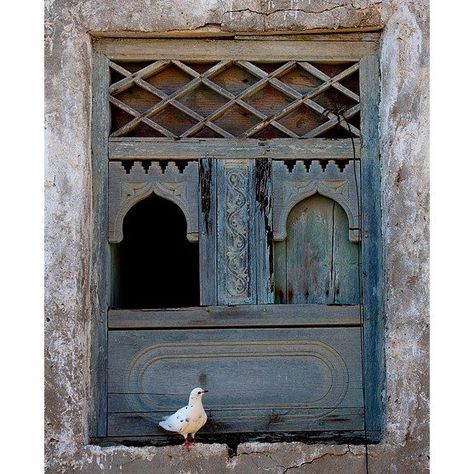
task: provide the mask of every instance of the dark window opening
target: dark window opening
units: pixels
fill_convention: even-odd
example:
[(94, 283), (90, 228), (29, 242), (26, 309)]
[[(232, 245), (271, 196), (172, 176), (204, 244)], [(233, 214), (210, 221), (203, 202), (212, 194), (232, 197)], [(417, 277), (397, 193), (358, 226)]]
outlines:
[(124, 240), (113, 247), (115, 292), (113, 305), (117, 308), (163, 308), (199, 306), (199, 249), (197, 243), (190, 243), (186, 236), (186, 221), (183, 213), (177, 205), (154, 194), (132, 207), (125, 217), (123, 225)]

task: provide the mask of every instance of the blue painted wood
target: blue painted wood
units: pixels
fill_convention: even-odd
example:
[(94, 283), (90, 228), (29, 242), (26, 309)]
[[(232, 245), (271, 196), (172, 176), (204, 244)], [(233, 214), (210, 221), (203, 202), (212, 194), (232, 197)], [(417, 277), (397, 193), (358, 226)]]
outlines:
[(201, 159), (199, 165), (200, 196), (199, 219), (199, 248), (200, 270), (200, 299), (201, 305), (217, 305), (217, 257), (216, 253), (217, 245), (217, 188), (216, 184), (217, 178), (217, 168), (215, 159)]
[[(360, 202), (363, 210), (362, 225), (363, 338), (351, 319), (351, 327), (309, 327), (310, 319), (300, 322), (304, 328), (289, 327), (287, 321), (277, 323), (286, 327), (237, 329), (229, 315), (219, 328), (175, 330), (168, 320), (162, 324), (167, 330), (160, 330), (155, 317), (153, 330), (113, 330), (109, 332), (109, 371), (104, 372), (105, 356), (103, 352), (108, 343), (104, 317), (110, 285), (108, 280), (109, 254), (104, 242), (103, 212), (108, 185), (103, 182), (108, 130), (108, 107), (103, 103), (108, 85), (107, 59), (97, 53), (94, 57), (93, 138), (94, 206), (97, 216), (94, 226), (95, 253), (97, 274), (93, 276), (98, 283), (98, 294), (93, 296), (93, 315), (96, 331), (93, 335), (93, 383), (97, 389), (94, 401), (97, 407), (90, 423), (92, 436), (160, 436), (154, 417), (172, 407), (156, 407), (161, 401), (161, 395), (154, 391), (149, 401), (154, 407), (142, 409), (146, 393), (139, 395), (123, 384), (133, 379), (133, 368), (143, 362), (144, 353), (158, 354), (158, 358), (148, 368), (153, 374), (143, 379), (153, 389), (164, 380), (170, 380), (169, 373), (180, 374), (182, 383), (190, 379), (202, 385), (232, 372), (243, 387), (250, 384), (256, 388), (253, 394), (256, 398), (245, 402), (246, 420), (242, 415), (242, 406), (238, 407), (238, 418), (235, 408), (214, 409), (217, 414), (208, 432), (224, 433), (230, 431), (346, 431), (359, 432), (365, 428), (371, 441), (380, 436), (382, 424), (383, 349), (382, 276), (380, 202), (380, 176), (377, 134), (378, 81), (376, 56), (363, 58), (361, 62), (361, 127), (362, 133), (361, 174), (355, 173), (355, 180), (359, 179)], [(204, 140), (201, 144), (207, 150), (202, 161), (203, 169), (211, 170), (210, 209), (207, 223), (203, 215), (203, 203), (201, 199), (199, 228), (201, 252), (201, 304), (247, 305), (273, 302), (271, 261), (265, 241), (269, 231), (257, 195), (258, 183), (253, 157), (271, 158), (272, 147), (259, 142), (260, 156), (244, 146), (244, 153), (219, 150), (221, 160), (209, 159), (213, 144)], [(341, 229), (347, 225), (333, 203), (329, 289), (329, 303), (357, 302), (358, 286), (353, 276), (356, 263), (353, 244), (346, 246)], [(327, 406), (304, 407), (300, 397), (316, 392), (333, 380), (339, 380), (337, 366), (329, 363), (325, 367), (336, 367), (336, 377), (325, 375), (322, 362), (331, 361), (331, 348), (341, 356), (351, 382), (347, 386), (347, 396), (329, 413), (321, 413)], [(254, 357), (260, 344), (266, 341), (268, 351), (301, 349), (299, 353), (276, 362), (277, 357), (266, 353), (261, 359), (260, 376), (250, 380), (251, 370), (233, 354), (223, 357), (218, 348), (232, 343)], [(275, 400), (270, 400), (271, 408), (261, 407), (252, 412), (255, 402), (265, 394), (261, 386), (281, 379), (288, 384), (283, 400), (294, 400), (298, 407), (285, 407), (284, 412), (275, 411)], [(309, 378), (313, 385), (300, 387), (294, 377), (306, 384), (304, 367), (310, 357), (298, 346), (304, 343), (330, 347), (319, 359), (319, 373)], [(281, 279), (286, 296), (288, 287), (287, 273), (296, 271), (293, 265), (288, 266), (287, 243), (275, 247), (275, 280)], [(167, 345), (177, 346), (186, 341), (179, 365), (157, 368), (161, 350)], [(318, 147), (327, 147), (329, 159), (347, 158), (348, 142), (344, 139), (343, 156), (335, 152), (335, 140), (318, 142)], [(292, 158), (312, 157), (314, 145), (305, 148), (305, 140), (300, 140)], [(135, 147), (131, 156), (159, 159), (161, 151), (170, 145), (153, 143), (153, 154), (144, 156)], [(229, 400), (226, 384), (220, 381), (216, 401)], [(233, 186), (229, 179), (239, 168), (244, 178), (241, 185)], [(205, 355), (206, 372), (195, 364), (196, 350)], [(236, 275), (244, 277), (243, 291), (232, 291), (238, 286)], [(198, 328), (202, 320), (184, 315), (189, 323)], [(364, 379), (367, 411), (364, 420), (362, 393)], [(309, 220), (301, 227), (314, 231), (317, 226)], [(307, 249), (294, 246), (290, 251), (304, 255)], [(110, 383), (107, 398), (104, 390), (107, 377)], [(233, 384), (230, 396), (240, 395)], [(231, 206), (239, 208), (233, 216), (228, 211)], [(315, 248), (323, 247), (324, 239), (315, 243)], [(357, 240), (359, 232), (350, 234), (353, 241)], [(259, 314), (253, 310), (252, 317), (258, 321)], [(162, 370), (169, 376), (155, 375)], [(238, 233), (245, 228), (244, 238)], [(282, 260), (286, 264), (277, 269)], [(356, 157), (359, 152), (356, 139)], [(363, 358), (360, 345), (363, 341)], [(300, 279), (309, 278), (306, 273)]]
[(298, 203), (292, 210), (287, 220), (287, 237), (286, 241), (287, 263), (287, 303), (307, 303), (328, 304), (334, 302), (334, 288), (332, 284), (334, 213), (334, 201), (324, 197), (316, 195)]
[(184, 328), (193, 329), (259, 327), (283, 327), (298, 326), (303, 327), (360, 326), (360, 309), (358, 305), (311, 305), (305, 304), (297, 305), (293, 304), (289, 305), (282, 304), (274, 305), (264, 304), (260, 305), (212, 306), (175, 309), (153, 310), (132, 310), (128, 309), (114, 310), (108, 310), (108, 328), (113, 329), (175, 329)]
[(212, 422), (203, 428), (203, 432), (243, 432), (358, 430), (363, 429), (362, 408), (362, 390), (359, 328), (271, 328), (267, 329), (140, 330), (112, 331), (109, 337), (109, 436), (159, 434), (158, 423), (162, 416), (171, 413), (184, 404), (190, 389), (199, 385), (209, 390), (204, 401)]
[[(300, 433), (300, 440), (308, 441), (312, 434), (323, 434), (328, 431), (333, 438), (339, 439), (343, 433), (359, 433), (359, 439), (365, 439), (360, 435), (363, 431), (363, 407), (346, 407), (333, 409), (330, 416), (325, 416), (326, 410), (322, 409), (293, 410), (285, 409), (283, 415), (276, 409), (244, 410), (241, 415), (236, 415), (235, 410), (219, 410), (206, 408), (208, 419), (207, 423), (199, 432), (197, 436), (201, 442), (213, 442), (205, 440), (212, 434), (221, 436), (213, 441), (223, 443), (223, 434), (233, 434), (259, 435), (272, 439), (272, 434), (280, 433), (273, 440), (277, 442), (284, 440), (292, 440), (292, 433)], [(109, 412), (108, 422), (110, 437), (121, 437), (129, 440), (136, 436), (140, 436), (140, 442), (150, 437), (156, 440), (168, 442), (172, 439), (176, 439), (176, 435), (171, 435), (160, 429), (156, 421), (176, 411), (171, 409), (161, 410), (153, 412)], [(114, 408), (121, 405), (124, 396), (111, 396), (108, 401)], [(174, 406), (178, 408), (186, 404), (186, 396), (173, 397), (182, 401)], [(321, 440), (313, 438), (316, 442)]]
[(277, 304), (286, 304), (288, 299), (287, 296), (288, 292), (287, 283), (287, 244), (286, 239), (284, 241), (274, 242), (273, 253), (274, 262), (273, 266), (274, 274), (274, 302)]
[(93, 217), (92, 228), (92, 240), (91, 283), (94, 290), (91, 295), (91, 311), (92, 323), (91, 339), (92, 343), (91, 362), (91, 384), (93, 407), (90, 411), (89, 430), (91, 436), (102, 436), (106, 435), (107, 411), (107, 382), (106, 361), (107, 339), (107, 310), (110, 299), (111, 287), (109, 272), (111, 258), (107, 241), (104, 237), (107, 233), (108, 160), (107, 149), (110, 124), (110, 118), (107, 91), (109, 83), (109, 75), (108, 60), (104, 55), (94, 51), (92, 58), (92, 133), (91, 137), (92, 153), (92, 213)]
[(378, 134), (379, 83), (378, 58), (375, 54), (362, 58), (360, 65), (361, 121), (362, 138), (361, 161), (361, 195), (362, 217), (362, 268), (363, 304), (363, 334), (365, 382), (366, 430), (379, 438), (382, 436), (383, 420), (384, 354), (383, 336), (384, 332), (383, 291), (383, 262), (381, 230), (382, 226), (381, 219), (380, 164)]
[[(334, 203), (334, 209), (333, 220), (334, 224), (333, 231), (333, 240), (332, 281), (331, 285), (334, 290), (334, 304), (342, 305), (349, 304), (358, 304), (360, 301), (359, 276), (359, 251), (360, 243), (352, 242), (348, 239), (348, 232), (349, 224), (346, 213), (337, 203)], [(358, 163), (352, 162), (347, 166), (359, 166)]]
[(345, 212), (334, 200), (318, 195), (314, 195), (298, 203), (289, 213), (286, 229), (287, 237), (283, 242), (275, 242), (275, 286), (276, 302), (307, 304), (358, 304), (359, 300), (358, 250), (359, 244), (349, 241), (349, 223)]

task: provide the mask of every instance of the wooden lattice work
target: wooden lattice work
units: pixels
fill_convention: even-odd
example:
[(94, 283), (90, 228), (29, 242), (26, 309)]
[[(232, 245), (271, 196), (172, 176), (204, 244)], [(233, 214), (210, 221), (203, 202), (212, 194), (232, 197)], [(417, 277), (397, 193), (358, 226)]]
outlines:
[(283, 138), (344, 138), (360, 136), (359, 63), (313, 63), (305, 61), (271, 62), (263, 63), (240, 60), (223, 60), (219, 62), (192, 62), (176, 60), (159, 60), (152, 62), (124, 62), (110, 61), (111, 81), (109, 96), (112, 112), (112, 124), (111, 137), (158, 137), (171, 139), (184, 138), (256, 138), (260, 139)]

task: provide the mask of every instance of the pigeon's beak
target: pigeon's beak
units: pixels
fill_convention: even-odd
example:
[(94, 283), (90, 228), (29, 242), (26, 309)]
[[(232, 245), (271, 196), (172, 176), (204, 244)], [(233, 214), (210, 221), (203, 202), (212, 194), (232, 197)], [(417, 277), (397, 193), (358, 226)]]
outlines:
[(203, 390), (203, 393), (207, 393), (210, 391), (206, 390)]

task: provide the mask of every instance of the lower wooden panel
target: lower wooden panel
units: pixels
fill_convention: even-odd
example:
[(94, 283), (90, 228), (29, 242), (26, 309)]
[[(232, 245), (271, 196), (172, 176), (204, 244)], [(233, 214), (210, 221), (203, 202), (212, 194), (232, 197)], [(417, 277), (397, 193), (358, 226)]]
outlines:
[(157, 424), (160, 420), (186, 404), (190, 390), (196, 386), (208, 389), (205, 400), (205, 407), (210, 419), (201, 433), (215, 433), (350, 430), (363, 430), (363, 411), (360, 346), (360, 327), (345, 328), (227, 329), (179, 330), (117, 330), (109, 332), (108, 413), (108, 436), (168, 436)]

